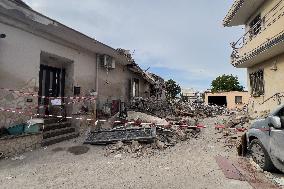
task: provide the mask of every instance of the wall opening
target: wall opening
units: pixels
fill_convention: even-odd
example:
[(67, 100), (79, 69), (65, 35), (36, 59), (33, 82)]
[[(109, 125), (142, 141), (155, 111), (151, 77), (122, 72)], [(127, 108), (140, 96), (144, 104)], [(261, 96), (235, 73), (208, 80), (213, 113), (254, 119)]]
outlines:
[(227, 100), (226, 96), (208, 96), (208, 104), (213, 105), (223, 106), (227, 106)]
[(133, 92), (131, 93), (135, 96), (133, 97), (139, 97), (139, 79), (134, 78), (133, 81), (133, 87), (132, 85), (133, 89), (132, 87)]
[(265, 92), (264, 87), (264, 72), (261, 68), (261, 70), (259, 70), (255, 72), (249, 74), (250, 83), (251, 93), (253, 96), (257, 96), (264, 95)]
[(57, 99), (47, 98), (39, 98), (38, 102), (40, 106), (39, 113), (41, 115), (52, 115), (65, 116), (72, 111), (72, 106), (64, 106), (66, 99), (60, 98), (67, 96), (72, 96), (73, 92), (73, 84), (74, 66), (73, 61), (64, 57), (59, 56), (45, 52), (41, 52), (40, 60), (39, 83), (39, 93), (38, 91), (39, 96), (51, 97), (55, 97)]

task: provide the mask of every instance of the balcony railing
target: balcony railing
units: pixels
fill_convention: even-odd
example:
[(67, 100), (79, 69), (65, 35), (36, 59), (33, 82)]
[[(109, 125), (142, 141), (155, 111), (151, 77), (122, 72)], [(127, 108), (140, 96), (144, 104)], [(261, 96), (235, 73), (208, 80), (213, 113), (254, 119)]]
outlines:
[(280, 0), (273, 8), (256, 23), (242, 36), (235, 42), (231, 43), (233, 50), (232, 58), (238, 58), (237, 51), (248, 43), (261, 33), (261, 32), (265, 30), (270, 26), (284, 15), (284, 0)]

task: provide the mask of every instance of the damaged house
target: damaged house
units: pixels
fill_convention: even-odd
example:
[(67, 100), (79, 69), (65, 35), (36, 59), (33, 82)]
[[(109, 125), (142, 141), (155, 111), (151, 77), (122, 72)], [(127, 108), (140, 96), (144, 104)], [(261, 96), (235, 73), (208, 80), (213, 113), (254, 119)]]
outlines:
[[(137, 96), (146, 97), (150, 96), (151, 88), (155, 81), (145, 73), (133, 60), (127, 51), (120, 49), (114, 49), (100, 42), (35, 11), (20, 0), (1, 0), (0, 5), (0, 127), (0, 135), (7, 135), (7, 128), (12, 128), (8, 134), (15, 133), (16, 137), (8, 136), (0, 139), (0, 153), (8, 155), (35, 148), (41, 145), (48, 145), (78, 136), (81, 127), (93, 124), (96, 118), (96, 112), (111, 111), (111, 115), (118, 111), (118, 101), (129, 102), (131, 98)], [(45, 126), (34, 130), (30, 126), (22, 125), (32, 118), (41, 118), (33, 121), (33, 123)], [(20, 144), (15, 148), (10, 147), (15, 143)]]
[(269, 112), (283, 102), (284, 86), (282, 82), (284, 78), (283, 70), (284, 68), (284, 51), (283, 47), (284, 43), (284, 2), (281, 0), (235, 0), (231, 8), (228, 12), (223, 22), (224, 27), (230, 27), (243, 25), (245, 28), (244, 34), (237, 40), (231, 44), (233, 49), (231, 60), (232, 65), (238, 68), (246, 68), (249, 90), (251, 97), (249, 108), (250, 113), (262, 114), (262, 112)]
[(136, 64), (128, 50), (120, 49), (115, 50), (122, 56), (127, 58), (119, 62), (110, 57), (109, 61), (107, 55), (99, 55), (97, 61), (99, 66), (98, 77), (98, 109), (99, 115), (112, 115), (116, 114), (119, 110), (119, 106), (121, 102), (125, 104), (129, 104), (131, 99), (138, 97), (144, 98), (148, 98), (156, 93), (151, 92), (156, 83), (154, 79), (150, 76)]

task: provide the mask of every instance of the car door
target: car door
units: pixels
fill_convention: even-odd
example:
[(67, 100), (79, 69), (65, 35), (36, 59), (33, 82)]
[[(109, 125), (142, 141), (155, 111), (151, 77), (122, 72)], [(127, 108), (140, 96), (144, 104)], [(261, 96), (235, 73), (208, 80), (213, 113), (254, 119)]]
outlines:
[(279, 160), (283, 162), (284, 162), (284, 108), (279, 111), (277, 116), (279, 116), (281, 121), (281, 125), (282, 127), (281, 129), (277, 129), (272, 127), (271, 129), (270, 136), (270, 153)]

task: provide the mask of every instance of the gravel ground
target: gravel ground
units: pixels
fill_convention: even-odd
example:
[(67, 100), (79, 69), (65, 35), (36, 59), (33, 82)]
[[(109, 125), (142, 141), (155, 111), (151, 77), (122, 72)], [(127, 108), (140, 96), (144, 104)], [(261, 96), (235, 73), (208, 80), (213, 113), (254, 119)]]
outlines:
[(203, 121), (208, 128), (204, 129), (198, 139), (192, 139), (188, 141), (180, 143), (174, 147), (160, 152), (153, 156), (145, 158), (134, 158), (129, 154), (115, 154), (108, 157), (104, 157), (105, 151), (103, 146), (89, 146), (89, 151), (85, 148), (82, 149), (72, 148), (68, 150), (68, 148), (82, 144), (83, 138), (68, 141), (54, 145), (31, 152), (23, 154), (24, 159), (12, 160), (12, 158), (0, 161), (0, 188), (78, 188), (100, 188), (105, 189), (128, 188), (168, 188), (187, 189), (192, 188), (199, 189), (240, 189), (249, 189), (252, 187), (246, 182), (237, 181), (226, 179), (222, 172), (216, 163), (214, 158), (217, 154), (233, 158), (237, 157), (234, 149), (231, 150), (224, 148), (222, 142), (217, 142), (217, 138), (221, 136), (215, 133), (213, 126), (217, 118), (211, 118)]

